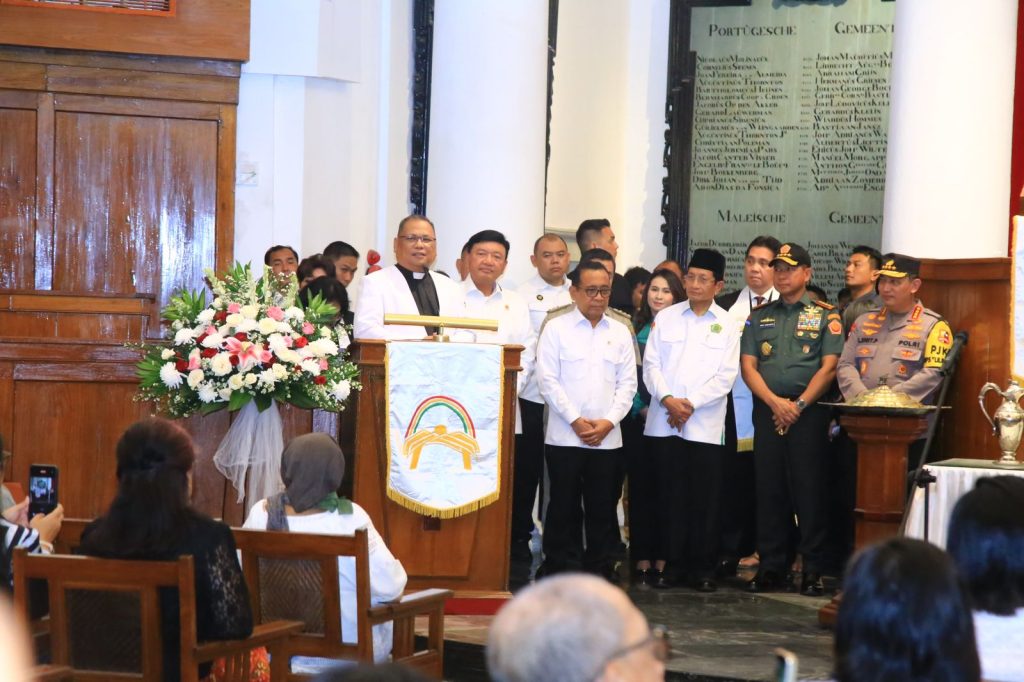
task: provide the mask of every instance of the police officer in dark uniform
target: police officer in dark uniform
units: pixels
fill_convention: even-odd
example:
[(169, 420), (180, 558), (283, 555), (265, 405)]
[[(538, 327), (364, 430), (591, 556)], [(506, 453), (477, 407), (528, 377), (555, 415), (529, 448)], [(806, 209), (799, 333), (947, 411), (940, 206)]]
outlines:
[(774, 591), (785, 586), (786, 570), (792, 557), (793, 516), (798, 517), (803, 568), (801, 594), (820, 597), (824, 590), (821, 578), (828, 530), (827, 435), (831, 412), (815, 402), (831, 387), (844, 338), (840, 315), (830, 304), (812, 300), (805, 291), (813, 273), (808, 252), (797, 244), (785, 243), (773, 261), (775, 287), (781, 298), (751, 311), (741, 340), (741, 372), (754, 397), (753, 422), (757, 498), (759, 570), (747, 587), (752, 592)]

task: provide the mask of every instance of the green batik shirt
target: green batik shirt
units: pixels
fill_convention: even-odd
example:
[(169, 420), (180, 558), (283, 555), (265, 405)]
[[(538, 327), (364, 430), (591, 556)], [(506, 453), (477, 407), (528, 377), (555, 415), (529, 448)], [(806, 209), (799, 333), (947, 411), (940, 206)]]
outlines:
[(815, 373), (820, 369), (822, 357), (829, 355), (839, 356), (843, 352), (844, 336), (840, 314), (830, 304), (813, 301), (805, 292), (799, 301), (788, 305), (780, 298), (753, 310), (746, 323), (741, 340), (741, 355), (757, 357), (759, 372), (771, 391), (779, 396), (794, 398), (802, 393)]

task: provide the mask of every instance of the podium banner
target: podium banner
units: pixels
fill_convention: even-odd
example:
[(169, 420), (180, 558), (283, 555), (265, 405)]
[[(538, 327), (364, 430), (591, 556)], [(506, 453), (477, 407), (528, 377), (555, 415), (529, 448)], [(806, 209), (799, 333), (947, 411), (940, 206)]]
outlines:
[(500, 493), (500, 445), (502, 441), (504, 364), (502, 345), (426, 342), (390, 342), (385, 357), (388, 468), (386, 490), (387, 497), (407, 509), (427, 516), (453, 518), (475, 511), (497, 500)]

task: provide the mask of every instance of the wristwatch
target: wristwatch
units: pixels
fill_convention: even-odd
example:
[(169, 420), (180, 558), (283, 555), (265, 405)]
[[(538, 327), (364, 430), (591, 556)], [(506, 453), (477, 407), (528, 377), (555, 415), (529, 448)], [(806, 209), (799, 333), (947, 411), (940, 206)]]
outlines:
[(795, 402), (796, 407), (802, 412), (807, 406), (807, 402), (802, 399), (797, 399)]

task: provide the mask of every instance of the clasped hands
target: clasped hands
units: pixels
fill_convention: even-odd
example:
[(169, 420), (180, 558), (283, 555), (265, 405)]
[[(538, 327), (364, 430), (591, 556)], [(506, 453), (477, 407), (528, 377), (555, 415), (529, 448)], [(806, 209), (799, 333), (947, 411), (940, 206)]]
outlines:
[(770, 406), (772, 410), (774, 424), (777, 430), (783, 433), (799, 419), (801, 412), (794, 401), (776, 396), (773, 400)]
[(667, 421), (671, 428), (675, 429), (681, 432), (686, 422), (694, 414), (694, 407), (688, 399), (669, 396), (662, 400), (662, 405), (667, 409)]
[(598, 446), (610, 432), (614, 427), (614, 424), (608, 420), (604, 419), (599, 419), (593, 420), (581, 417), (572, 422), (571, 427), (583, 443), (589, 446), (594, 447)]

